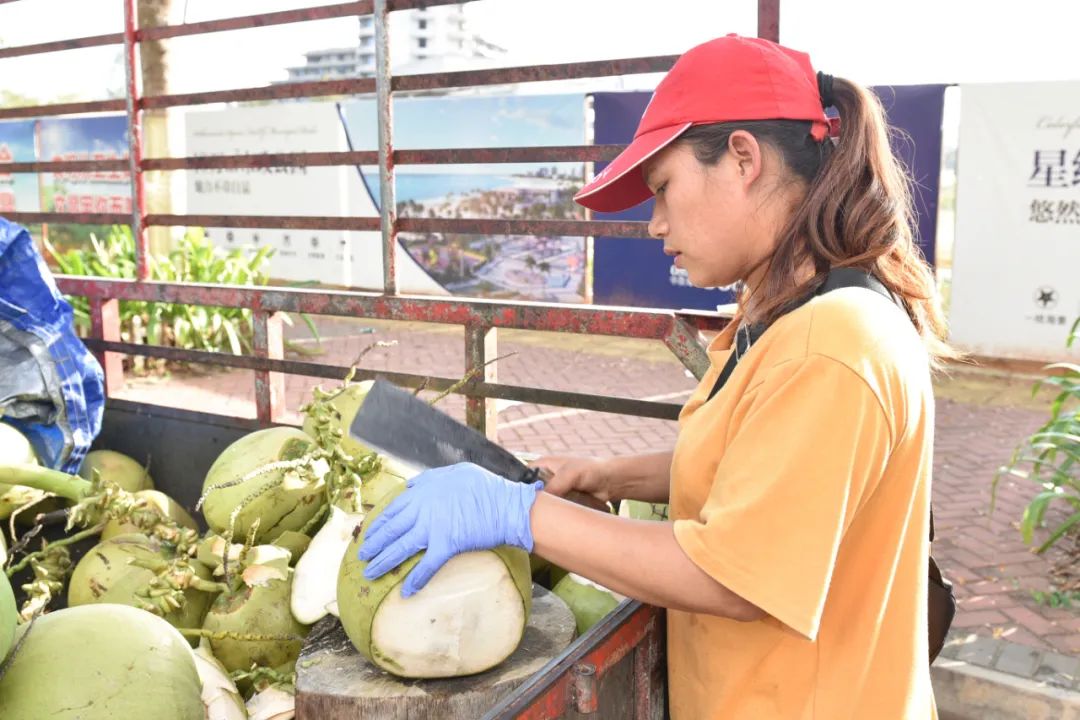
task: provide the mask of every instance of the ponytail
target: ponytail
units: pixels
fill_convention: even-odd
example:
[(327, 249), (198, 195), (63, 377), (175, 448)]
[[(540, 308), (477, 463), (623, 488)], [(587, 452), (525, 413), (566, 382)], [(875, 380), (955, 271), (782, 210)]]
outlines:
[[(878, 98), (866, 88), (842, 78), (832, 79), (832, 99), (841, 119), (839, 140), (815, 141), (810, 135), (808, 121), (773, 120), (705, 125), (691, 128), (679, 139), (690, 144), (700, 162), (713, 165), (726, 150), (731, 133), (744, 129), (779, 152), (787, 169), (806, 183), (807, 193), (783, 229), (760, 286), (745, 289), (740, 304), (753, 292), (757, 317), (767, 325), (783, 313), (786, 305), (819, 287), (833, 267), (856, 267), (872, 273), (901, 298), (936, 367), (944, 359), (959, 356), (945, 341), (947, 330), (932, 271), (916, 243), (910, 176), (891, 149), (885, 113)], [(813, 267), (814, 277), (800, 284), (797, 279), (800, 268)]]

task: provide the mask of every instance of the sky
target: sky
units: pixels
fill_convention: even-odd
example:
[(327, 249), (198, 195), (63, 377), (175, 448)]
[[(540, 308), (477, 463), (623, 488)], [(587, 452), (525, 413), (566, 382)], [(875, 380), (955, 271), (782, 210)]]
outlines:
[[(1076, 57), (1076, 32), (1080, 25), (1080, 0), (1028, 0), (1022, 4), (997, 0), (906, 0), (887, 4), (878, 0), (784, 0), (781, 7), (781, 43), (809, 52), (816, 68), (867, 84), (997, 82), (1080, 79), (1080, 62)], [(479, 0), (466, 5), (471, 30), (510, 51), (502, 64), (513, 65), (680, 53), (696, 44), (727, 32), (756, 33), (756, 0)], [(284, 67), (301, 64), (305, 50), (354, 44), (356, 32), (355, 18), (329, 20), (170, 40), (172, 93), (259, 86), (285, 77)], [(61, 52), (44, 57), (0, 59), (0, 89), (51, 102), (62, 95), (97, 100), (122, 87), (123, 73), (117, 46)], [(122, 0), (21, 0), (0, 4), (0, 46), (12, 46), (121, 31)], [(328, 4), (333, 0), (175, 0), (173, 22), (188, 22)], [(650, 86), (656, 76), (637, 76), (627, 86)]]

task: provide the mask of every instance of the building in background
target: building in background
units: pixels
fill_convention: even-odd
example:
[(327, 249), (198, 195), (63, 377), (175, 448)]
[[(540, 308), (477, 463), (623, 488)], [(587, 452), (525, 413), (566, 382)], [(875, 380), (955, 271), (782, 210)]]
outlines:
[[(390, 14), (390, 54), (393, 72), (397, 74), (470, 69), (488, 67), (507, 51), (468, 31), (463, 5), (448, 5), (397, 12)], [(353, 47), (322, 49), (305, 52), (305, 65), (287, 68), (288, 79), (273, 84), (373, 76), (375, 72), (375, 28), (372, 16), (359, 17), (359, 32), (357, 45)]]

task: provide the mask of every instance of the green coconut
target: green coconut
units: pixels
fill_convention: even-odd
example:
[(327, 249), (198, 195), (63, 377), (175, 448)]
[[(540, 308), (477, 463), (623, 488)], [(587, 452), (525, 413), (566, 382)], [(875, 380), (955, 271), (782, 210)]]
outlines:
[[(290, 609), (293, 570), (289, 566), (289, 551), (270, 545), (252, 547), (241, 571), (241, 580), (235, 589), (220, 594), (213, 603), (203, 624), (203, 629), (216, 635), (211, 637), (210, 644), (213, 654), (229, 672), (250, 670), (252, 666), (273, 667), (296, 664), (303, 640), (310, 628), (294, 619)], [(238, 639), (224, 636), (228, 633), (246, 636), (262, 636), (269, 639)]]
[(304, 556), (312, 541), (312, 537), (306, 534), (296, 531), (288, 530), (272, 540), (270, 544), (277, 546), (289, 551), (290, 555), (290, 564), (295, 566), (300, 559)]
[[(146, 510), (152, 511), (164, 518), (171, 520), (180, 526), (198, 531), (198, 525), (189, 513), (177, 502), (162, 492), (152, 489), (134, 492), (135, 497), (142, 503)], [(131, 522), (123, 522), (115, 518), (107, 522), (101, 534), (101, 540), (107, 540), (121, 535), (141, 532), (140, 528)]]
[[(329, 408), (331, 412), (328, 414), (329, 428), (340, 440), (342, 449), (355, 459), (374, 451), (350, 435), (349, 429), (366, 396), (375, 382), (370, 380), (357, 383), (349, 383), (326, 400), (319, 400), (315, 402)], [(316, 420), (309, 414), (305, 419), (302, 426), (304, 431), (313, 438), (319, 438)]]
[(553, 592), (567, 604), (575, 617), (577, 632), (581, 635), (615, 609), (625, 598), (621, 595), (587, 579), (572, 573), (567, 573), (554, 587)]
[(378, 472), (371, 477), (363, 480), (361, 491), (362, 508), (366, 511), (370, 511), (375, 507), (383, 503), (383, 500), (389, 496), (395, 496), (403, 490), (408, 480), (419, 473), (418, 469), (391, 456), (379, 454), (380, 465)]
[(29, 441), (22, 433), (6, 422), (0, 421), (0, 464), (37, 464), (38, 460)]
[(625, 518), (660, 521), (668, 520), (668, 505), (665, 503), (652, 503), (635, 500), (621, 500), (618, 515)]
[(343, 626), (355, 648), (375, 665), (397, 676), (415, 678), (442, 678), (475, 674), (495, 667), (513, 653), (521, 641), (531, 609), (532, 590), (527, 552), (506, 545), (492, 550), (461, 553), (450, 559), (419, 592), (406, 599), (401, 595), (400, 584), (423, 556), (420, 552), (373, 582), (362, 577), (366, 563), (357, 558), (357, 552), (372, 522), (403, 489), (399, 489), (384, 496), (379, 504), (368, 514), (362, 530), (354, 536), (341, 563), (337, 585), (338, 612)]
[[(139, 606), (139, 593), (145, 593), (151, 580), (155, 577), (155, 572), (136, 563), (163, 565), (176, 557), (171, 547), (154, 538), (139, 534), (125, 534), (101, 542), (85, 554), (75, 566), (68, 588), (68, 605), (73, 606), (106, 603)], [(183, 606), (164, 615), (164, 619), (175, 627), (189, 629), (200, 627), (215, 594), (189, 586), (183, 592)], [(210, 570), (195, 558), (187, 560), (198, 577), (208, 582), (211, 578)]]
[(200, 683), (191, 649), (177, 630), (155, 615), (123, 605), (99, 604), (61, 609), (38, 617), (34, 622), (19, 626), (19, 637), (28, 634), (0, 682), (0, 715), (6, 720), (113, 720), (141, 718), (159, 720), (205, 720), (205, 710), (200, 697)]
[(85, 479), (92, 480), (94, 470), (98, 471), (102, 478), (106, 479), (133, 493), (154, 488), (153, 480), (145, 468), (135, 460), (124, 454), (110, 450), (93, 450), (87, 454), (79, 470), (79, 475)]
[(255, 543), (266, 542), (287, 530), (300, 531), (320, 511), (325, 500), (325, 485), (322, 479), (329, 467), (324, 461), (316, 461), (314, 470), (306, 467), (299, 470), (283, 468), (259, 470), (272, 463), (298, 460), (316, 448), (310, 436), (293, 427), (274, 427), (253, 432), (234, 442), (219, 455), (208, 472), (203, 485), (204, 501), (203, 514), (212, 532), (224, 535), (228, 532), (231, 512), (239, 508), (234, 527), (234, 538), (246, 537), (255, 521), (260, 522), (255, 537)]
[[(26, 507), (20, 517), (31, 518), (39, 512), (45, 512), (63, 507), (63, 500), (52, 499), (49, 503), (42, 502), (48, 498), (48, 494), (40, 490), (14, 485), (0, 483), (0, 519), (7, 519), (16, 509)], [(6, 465), (15, 464), (38, 465), (38, 459), (28, 439), (10, 424), (0, 421), (0, 464)]]
[[(0, 571), (0, 664), (6, 657), (8, 652), (12, 646), (14, 638), (19, 615), (15, 597), (6, 573)], [(0, 536), (0, 543), (2, 543), (2, 536)]]

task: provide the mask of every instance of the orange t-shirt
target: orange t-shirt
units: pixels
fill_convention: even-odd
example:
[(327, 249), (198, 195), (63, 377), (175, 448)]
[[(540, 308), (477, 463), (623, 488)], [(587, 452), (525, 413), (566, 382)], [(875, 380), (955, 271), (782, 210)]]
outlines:
[(676, 540), (692, 561), (718, 582), (768, 613), (762, 620), (746, 623), (703, 614), (668, 611), (669, 694), (672, 720), (926, 720), (937, 716), (928, 666), (927, 587), (930, 488), (934, 407), (927, 352), (910, 322), (888, 299), (863, 289), (847, 288), (826, 293), (779, 319), (741, 359), (723, 389), (710, 401), (705, 400), (729, 354), (735, 327), (728, 328), (709, 345), (712, 366), (682, 411), (672, 467), (671, 509)]

